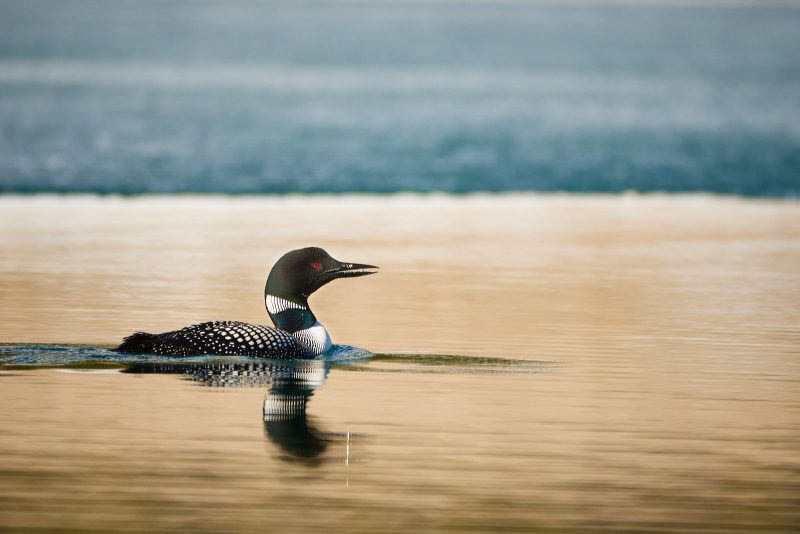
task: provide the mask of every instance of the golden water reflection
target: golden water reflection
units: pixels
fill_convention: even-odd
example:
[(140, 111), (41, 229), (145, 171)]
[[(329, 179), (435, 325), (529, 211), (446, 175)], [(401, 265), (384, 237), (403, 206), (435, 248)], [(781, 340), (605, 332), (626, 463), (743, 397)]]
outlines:
[[(250, 376), (251, 387), (225, 387), (225, 372), (206, 382), (179, 374), (0, 369), (0, 528), (15, 529), (262, 531), (272, 529), (528, 531), (793, 531), (800, 522), (800, 455), (800, 207), (796, 203), (701, 197), (398, 197), (244, 198), (0, 198), (0, 341), (111, 344), (134, 329), (159, 331), (213, 318), (266, 322), (260, 295), (268, 267), (284, 251), (301, 245), (320, 244), (335, 256), (382, 266), (379, 276), (330, 283), (311, 299), (313, 307), (336, 341), (387, 354), (367, 363), (306, 372), (272, 391), (275, 376)], [(471, 355), (498, 359), (483, 366), (463, 360), (400, 358), (395, 353)]]

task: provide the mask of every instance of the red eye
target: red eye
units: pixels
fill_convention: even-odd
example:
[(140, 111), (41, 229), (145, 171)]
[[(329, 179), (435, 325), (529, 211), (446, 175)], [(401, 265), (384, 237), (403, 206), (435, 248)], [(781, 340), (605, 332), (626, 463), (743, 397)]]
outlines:
[(314, 262), (310, 265), (316, 270), (320, 270), (322, 268), (322, 264), (319, 262)]

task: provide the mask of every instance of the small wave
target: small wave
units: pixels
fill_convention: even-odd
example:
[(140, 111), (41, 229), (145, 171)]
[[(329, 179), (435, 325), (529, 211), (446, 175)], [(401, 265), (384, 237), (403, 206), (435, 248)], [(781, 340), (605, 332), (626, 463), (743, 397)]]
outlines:
[(427, 354), (392, 354), (384, 353), (374, 355), (369, 361), (371, 365), (353, 365), (336, 367), (347, 370), (376, 372), (415, 373), (479, 374), (492, 373), (522, 373), (526, 374), (543, 372), (554, 367), (555, 363), (550, 361), (474, 356)]
[[(266, 363), (277, 364), (288, 360), (271, 360), (257, 357), (206, 355), (183, 357), (120, 353), (105, 347), (52, 345), (0, 345), (0, 368), (9, 369), (53, 368), (90, 370), (115, 368), (122, 369), (140, 368), (161, 369), (177, 365), (184, 367), (219, 365), (232, 367)], [(429, 354), (407, 354), (373, 353), (365, 349), (347, 345), (335, 345), (318, 359), (340, 370), (379, 372), (432, 373), (538, 373), (553, 367), (553, 362), (491, 357)]]

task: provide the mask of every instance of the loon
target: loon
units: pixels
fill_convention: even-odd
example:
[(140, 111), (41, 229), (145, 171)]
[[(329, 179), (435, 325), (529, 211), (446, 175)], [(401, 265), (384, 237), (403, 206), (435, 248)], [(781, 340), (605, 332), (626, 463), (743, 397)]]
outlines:
[(119, 352), (182, 356), (201, 355), (238, 355), (277, 359), (309, 358), (322, 354), (332, 346), (330, 336), (324, 326), (318, 321), (308, 305), (309, 296), (324, 285), (336, 279), (363, 276), (376, 273), (378, 267), (366, 264), (344, 263), (334, 259), (323, 248), (309, 247), (288, 252), (278, 260), (269, 273), (264, 292), (265, 306), (275, 328), (234, 321), (214, 321), (192, 325), (178, 330), (155, 334), (137, 332), (125, 338), (115, 350)]

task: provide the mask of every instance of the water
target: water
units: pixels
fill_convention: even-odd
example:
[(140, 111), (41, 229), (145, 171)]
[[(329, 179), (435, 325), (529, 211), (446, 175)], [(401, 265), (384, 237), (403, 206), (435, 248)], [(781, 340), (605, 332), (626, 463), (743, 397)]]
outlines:
[(220, 192), (231, 193), (562, 190), (567, 191), (710, 191), (765, 196), (796, 196), (800, 188), (800, 35), (798, 6), (745, 5), (551, 5), (535, 2), (297, 2), (89, 1), (85, 0), (13, 2), (0, 1), (0, 191), (133, 193), (154, 192)]
[[(0, 197), (0, 268), (0, 530), (307, 531), (506, 531), (793, 532), (800, 520), (797, 443), (800, 436), (800, 207), (793, 202), (702, 197), (414, 196), (381, 197), (134, 197)], [(133, 330), (163, 331), (203, 320), (228, 319), (265, 323), (261, 291), (268, 268), (289, 247), (321, 244), (336, 257), (381, 265), (379, 275), (331, 283), (312, 296), (311, 306), (339, 345), (327, 358), (301, 362), (205, 357), (175, 360), (117, 354), (108, 349)]]

